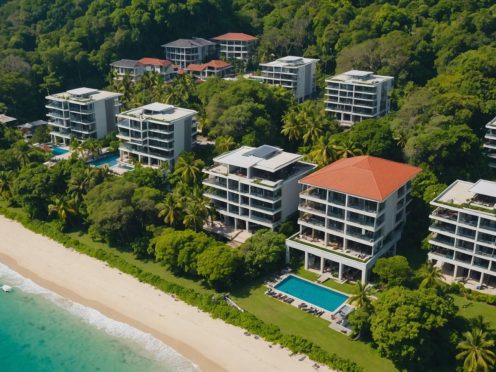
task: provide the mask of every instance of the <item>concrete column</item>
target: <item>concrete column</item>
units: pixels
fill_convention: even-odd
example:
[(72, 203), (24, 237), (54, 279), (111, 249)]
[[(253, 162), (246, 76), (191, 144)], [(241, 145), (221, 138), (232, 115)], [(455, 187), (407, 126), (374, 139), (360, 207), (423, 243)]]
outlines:
[(286, 252), (285, 259), (287, 261), (285, 261), (287, 265), (290, 261), (290, 248), (287, 244), (286, 246)]
[(321, 273), (324, 273), (325, 260), (324, 257), (319, 258), (321, 259), (320, 269)]
[(365, 268), (363, 271), (362, 269), (362, 274), (361, 278), (362, 284), (365, 284), (367, 281), (367, 272)]
[(305, 270), (308, 270), (308, 257), (309, 259), (308, 254), (309, 256), (308, 252), (305, 251), (304, 266)]
[(339, 263), (339, 270), (338, 279), (341, 280), (342, 280), (343, 268), (343, 264), (341, 263)]
[(455, 278), (457, 277), (458, 267), (456, 264), (454, 267), (453, 277)]
[(484, 275), (486, 275), (482, 272), (481, 271), (480, 283), (479, 281), (479, 286), (482, 286), (484, 279)]

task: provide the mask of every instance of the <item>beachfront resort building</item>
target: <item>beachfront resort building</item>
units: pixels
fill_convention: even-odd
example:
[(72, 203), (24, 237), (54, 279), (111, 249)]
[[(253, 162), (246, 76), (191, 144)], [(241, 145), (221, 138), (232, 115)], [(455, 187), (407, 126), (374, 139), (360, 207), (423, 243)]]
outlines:
[(191, 64), (187, 66), (186, 71), (190, 73), (194, 78), (201, 80), (205, 80), (210, 77), (224, 78), (233, 76), (234, 72), (233, 66), (229, 63), (222, 60), (213, 60), (209, 62), (202, 64)]
[(488, 157), (489, 162), (489, 166), (496, 169), (496, 116), (486, 125), (487, 131), (486, 131), (484, 147), (486, 149), (486, 153)]
[(375, 75), (371, 72), (356, 70), (351, 70), (325, 80), (326, 84), (325, 101), (326, 111), (333, 114), (342, 126), (349, 127), (356, 123), (368, 118), (378, 117), (387, 114), (390, 110), (390, 93), (393, 87), (394, 78), (390, 76)]
[(274, 229), (288, 217), (297, 211), (299, 186), (298, 180), (313, 170), (315, 165), (301, 161), (302, 155), (286, 152), (276, 147), (263, 145), (256, 148), (245, 146), (223, 154), (214, 158), (214, 165), (203, 170), (207, 176), (202, 183), (208, 188), (203, 195), (212, 200), (214, 206), (221, 218), (223, 224), (236, 230), (243, 230), (252, 232), (260, 228)]
[(124, 76), (128, 75), (133, 81), (137, 81), (145, 72), (155, 72), (162, 76), (163, 80), (167, 82), (172, 80), (172, 79), (177, 73), (177, 69), (170, 61), (156, 58), (144, 58), (137, 60), (123, 59), (110, 64), (114, 79), (121, 80)]
[(304, 252), (305, 269), (315, 269), (322, 273), (329, 273), (337, 279), (358, 279), (366, 283), (371, 269), (378, 258), (388, 254), (395, 254), (396, 245), (400, 239), (410, 200), (411, 180), (421, 170), (416, 167), (371, 156), (359, 156), (341, 159), (307, 176), (300, 180), (301, 187), (299, 208), (299, 232), (287, 239), (287, 259), (297, 251)]
[(89, 138), (102, 138), (115, 129), (116, 116), (120, 110), (120, 103), (119, 98), (122, 94), (113, 92), (82, 87), (64, 92), (50, 95), (46, 97), (47, 101), (46, 107), (48, 111), (47, 115), (51, 138), (52, 142), (68, 145), (73, 137), (78, 140), (83, 141)]
[(210, 39), (218, 45), (218, 53), (221, 58), (228, 61), (240, 60), (245, 62), (249, 60), (254, 53), (257, 41), (257, 37), (243, 33), (227, 33)]
[(453, 183), (430, 203), (436, 208), (430, 215), (432, 223), (429, 229), (431, 233), (429, 237), (430, 251), (427, 257), (442, 268), (445, 278), (464, 282), (473, 289), (481, 289), (486, 286), (494, 288), (496, 284), (496, 181), (479, 180), (475, 183), (458, 180)]
[(200, 64), (208, 60), (212, 57), (216, 55), (216, 43), (202, 38), (194, 38), (190, 39), (181, 39), (162, 45), (165, 50), (165, 55), (166, 59), (183, 69), (192, 64)]
[(160, 103), (153, 103), (120, 113), (117, 117), (118, 137), (121, 141), (119, 149), (120, 153), (120, 161), (126, 163), (132, 163), (136, 161), (148, 166), (158, 166), (165, 162), (172, 168), (178, 156), (184, 151), (190, 151), (196, 142), (197, 126), (195, 118), (197, 113), (196, 111)]
[(316, 89), (316, 65), (319, 60), (308, 58), (292, 56), (287, 56), (271, 62), (260, 64), (261, 75), (252, 75), (251, 78), (258, 80), (264, 83), (282, 86), (292, 91), (299, 103), (308, 98), (314, 96)]

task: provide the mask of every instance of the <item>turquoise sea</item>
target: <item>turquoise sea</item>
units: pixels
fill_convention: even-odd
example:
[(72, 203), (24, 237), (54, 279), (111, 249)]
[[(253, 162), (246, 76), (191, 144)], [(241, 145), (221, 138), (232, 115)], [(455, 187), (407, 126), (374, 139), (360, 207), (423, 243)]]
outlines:
[(171, 371), (186, 372), (198, 370), (194, 364), (157, 339), (126, 324), (109, 319), (97, 311), (68, 300), (37, 285), (0, 263), (0, 285), (7, 284), (15, 287), (12, 293), (0, 292), (0, 368), (1, 372), (20, 371), (25, 372), (48, 371), (52, 372), (63, 371), (117, 371), (122, 372), (141, 371)]

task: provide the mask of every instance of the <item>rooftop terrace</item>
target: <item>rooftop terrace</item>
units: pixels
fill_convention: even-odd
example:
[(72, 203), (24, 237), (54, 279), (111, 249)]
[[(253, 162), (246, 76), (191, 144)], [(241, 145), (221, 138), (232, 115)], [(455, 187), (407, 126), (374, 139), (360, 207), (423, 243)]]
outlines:
[(496, 182), (484, 180), (480, 180), (474, 184), (470, 182), (457, 180), (442, 193), (438, 197), (433, 200), (433, 203), (448, 205), (459, 208), (465, 208), (496, 215)]
[(350, 71), (336, 75), (325, 80), (328, 82), (331, 81), (338, 82), (359, 84), (376, 85), (388, 80), (392, 80), (394, 78), (390, 76), (374, 75), (372, 72), (368, 71), (354, 70), (350, 70)]

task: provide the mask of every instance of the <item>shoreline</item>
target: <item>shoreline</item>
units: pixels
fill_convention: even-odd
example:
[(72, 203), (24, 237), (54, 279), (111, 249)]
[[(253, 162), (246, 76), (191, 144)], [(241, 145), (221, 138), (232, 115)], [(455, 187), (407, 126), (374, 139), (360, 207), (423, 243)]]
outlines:
[[(269, 347), (269, 343), (263, 340), (245, 336), (243, 329), (228, 324), (183, 302), (173, 299), (172, 296), (138, 280), (109, 266), (104, 262), (69, 249), (48, 238), (30, 231), (17, 222), (0, 215), (0, 262), (39, 285), (73, 301), (97, 310), (109, 318), (128, 324), (157, 338), (197, 365), (203, 371), (250, 371), (261, 370), (265, 371), (278, 370), (294, 371), (313, 370), (313, 362), (308, 357), (303, 361), (289, 357), (289, 350), (278, 347)], [(320, 370), (328, 370), (325, 366)]]

